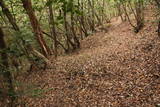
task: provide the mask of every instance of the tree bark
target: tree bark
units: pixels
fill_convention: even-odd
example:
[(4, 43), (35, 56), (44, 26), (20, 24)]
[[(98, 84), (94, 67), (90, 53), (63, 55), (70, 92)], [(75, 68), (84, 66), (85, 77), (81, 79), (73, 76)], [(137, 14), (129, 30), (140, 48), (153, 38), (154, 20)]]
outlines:
[(157, 5), (159, 9), (160, 7), (160, 1), (159, 0), (155, 0), (155, 1)]
[(143, 5), (143, 1), (139, 0), (138, 0), (135, 5), (136, 5), (135, 9), (136, 7), (136, 18), (135, 16), (136, 20), (136, 25), (135, 32), (137, 33), (143, 28), (144, 24), (144, 17), (143, 8), (144, 10)]
[(160, 38), (160, 20), (159, 18), (158, 27), (158, 35)]
[(122, 3), (122, 7), (128, 20), (128, 21), (133, 28), (135, 28), (137, 27), (133, 25), (127, 12), (127, 11), (126, 7), (124, 3)]
[[(156, 3), (159, 10), (158, 10), (160, 14), (160, 1), (159, 0), (155, 0)], [(159, 18), (158, 25), (158, 35), (160, 38), (160, 20)]]
[(86, 38), (88, 35), (87, 29), (85, 25), (85, 22), (84, 17), (85, 19), (84, 12), (84, 4), (82, 0), (80, 5), (80, 2), (78, 2), (79, 4), (78, 3), (79, 7), (81, 5), (80, 11), (81, 10), (82, 11), (82, 15), (80, 16), (80, 20), (79, 20), (81, 28), (81, 29), (83, 32)]
[[(2, 28), (0, 26), (0, 48), (2, 51), (6, 49), (6, 44), (4, 38), (4, 34)], [(3, 52), (1, 54), (2, 64), (6, 67), (8, 67), (8, 57), (7, 53)]]
[(94, 0), (92, 0), (92, 3), (91, 0), (88, 0), (88, 7), (89, 5), (88, 9), (89, 13), (91, 8), (91, 17), (90, 15), (91, 19), (91, 21), (89, 18), (88, 22), (89, 21), (92, 32), (93, 32), (97, 31), (95, 29), (95, 13), (94, 4)]
[(33, 31), (34, 31), (37, 41), (38, 41), (44, 55), (44, 56), (48, 57), (50, 54), (51, 53), (49, 48), (46, 43), (43, 37), (43, 34), (39, 23), (36, 17), (33, 9), (32, 6), (31, 0), (21, 0), (23, 4), (24, 9), (26, 10), (27, 14), (29, 17)]
[[(8, 69), (9, 67), (8, 60), (8, 56), (6, 52), (2, 52), (1, 55), (2, 63), (5, 69), (5, 72), (3, 72), (3, 75), (7, 83), (7, 91), (8, 95), (6, 96), (9, 96), (10, 100), (9, 105), (9, 107), (14, 107), (14, 101), (16, 100), (14, 87), (13, 82), (12, 74), (11, 73)], [(2, 50), (2, 51), (6, 49), (6, 44), (4, 38), (5, 35), (1, 27), (0, 28), (0, 50)], [(11, 92), (12, 94), (13, 95), (10, 94)]]
[(75, 41), (76, 47), (76, 48), (80, 48), (80, 42), (77, 36), (76, 35), (75, 28), (74, 24), (75, 26), (74, 20), (74, 16), (73, 7), (74, 3), (73, 5), (73, 0), (71, 1), (72, 3), (71, 16), (71, 29), (74, 41)]
[(11, 14), (9, 10), (5, 4), (3, 0), (0, 0), (0, 5), (2, 9), (2, 11), (6, 16), (13, 27), (14, 30), (19, 31), (19, 28), (17, 24), (16, 25), (16, 21), (12, 14)]
[(56, 58), (57, 56), (57, 44), (58, 46), (57, 39), (57, 35), (55, 26), (55, 22), (54, 17), (52, 5), (50, 5), (49, 8), (49, 13), (50, 17), (48, 18), (50, 18), (51, 32), (52, 35), (54, 39), (54, 54)]

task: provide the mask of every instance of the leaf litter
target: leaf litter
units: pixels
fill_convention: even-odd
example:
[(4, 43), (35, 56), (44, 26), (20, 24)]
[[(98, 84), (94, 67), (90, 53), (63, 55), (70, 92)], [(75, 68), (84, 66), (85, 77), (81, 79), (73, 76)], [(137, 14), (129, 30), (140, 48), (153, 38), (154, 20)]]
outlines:
[(29, 107), (156, 107), (160, 102), (160, 38), (157, 37), (157, 33), (155, 31), (157, 24), (152, 22), (155, 17), (151, 15), (147, 15), (147, 17), (150, 21), (146, 22), (145, 27), (137, 34), (133, 33), (132, 29), (127, 22), (119, 23), (119, 20), (115, 26), (114, 22), (110, 29), (109, 28), (107, 33), (103, 32), (99, 32), (83, 40), (81, 45), (81, 49), (76, 52), (69, 55), (64, 56), (60, 56), (56, 61), (55, 59), (53, 65), (54, 69), (48, 69), (45, 71), (37, 72), (32, 74), (25, 79), (25, 82), (38, 85), (41, 89), (54, 89), (43, 93), (45, 95), (41, 98), (23, 97)]

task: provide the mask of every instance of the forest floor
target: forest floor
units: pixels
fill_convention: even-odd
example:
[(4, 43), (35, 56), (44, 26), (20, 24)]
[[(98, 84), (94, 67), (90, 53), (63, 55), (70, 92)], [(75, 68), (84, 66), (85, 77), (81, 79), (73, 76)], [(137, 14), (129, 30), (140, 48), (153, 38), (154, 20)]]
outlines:
[(24, 98), (28, 106), (26, 107), (159, 107), (160, 103), (160, 38), (158, 38), (156, 31), (156, 26), (154, 14), (151, 14), (147, 11), (145, 26), (138, 34), (135, 34), (130, 26), (127, 22), (121, 22), (118, 18), (113, 20), (111, 23), (111, 27), (109, 28), (107, 33), (103, 32), (98, 32), (91, 36), (83, 40), (81, 45), (81, 49), (76, 52), (69, 55), (64, 56), (60, 56), (54, 63), (54, 69), (49, 69), (45, 71), (39, 72), (34, 72), (25, 79), (26, 83), (35, 85), (40, 88), (44, 90), (36, 93), (44, 93), (40, 96), (36, 97), (26, 97)]

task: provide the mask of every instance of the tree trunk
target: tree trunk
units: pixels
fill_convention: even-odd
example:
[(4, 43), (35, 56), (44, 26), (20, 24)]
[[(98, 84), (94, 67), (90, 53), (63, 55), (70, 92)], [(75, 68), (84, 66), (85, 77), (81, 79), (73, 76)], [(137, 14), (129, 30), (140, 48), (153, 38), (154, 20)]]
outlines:
[(126, 17), (128, 20), (128, 21), (133, 28), (136, 28), (132, 23), (128, 14), (127, 11), (126, 7), (124, 3), (122, 3), (122, 7), (125, 13)]
[(143, 5), (143, 1), (139, 0), (136, 2), (136, 16), (138, 16), (134, 18), (136, 18), (136, 25), (137, 23), (135, 30), (136, 34), (137, 33), (143, 28), (144, 24), (144, 19), (143, 8), (144, 10)]
[(70, 38), (69, 37), (67, 24), (66, 15), (66, 10), (64, 8), (63, 12), (63, 16), (64, 24), (65, 33), (67, 46), (67, 50), (70, 51), (70, 42), (69, 44)]
[(55, 26), (55, 22), (54, 17), (52, 5), (49, 6), (50, 22), (51, 28), (51, 33), (54, 39), (54, 54), (56, 58), (57, 56), (57, 35)]
[(85, 19), (84, 12), (84, 4), (82, 0), (81, 3), (81, 4), (79, 3), (78, 1), (79, 5), (80, 5), (82, 6), (81, 7), (82, 15), (80, 17), (80, 22), (79, 20), (81, 27), (81, 28), (86, 38), (88, 35), (88, 34), (85, 24), (84, 17)]
[[(14, 107), (14, 101), (16, 100), (14, 87), (13, 82), (12, 74), (11, 73), (8, 69), (9, 69), (8, 58), (8, 56), (6, 52), (2, 52), (1, 55), (2, 63), (5, 68), (5, 72), (3, 72), (3, 75), (7, 83), (7, 92), (10, 99), (9, 106), (10, 107)], [(0, 28), (0, 50), (5, 50), (6, 48), (6, 44), (4, 39), (4, 35), (5, 36), (1, 27)]]
[(116, 6), (118, 11), (118, 16), (120, 16), (122, 23), (124, 20), (122, 14), (121, 8), (121, 4), (119, 3), (118, 2)]
[(160, 1), (159, 0), (155, 0), (155, 1), (157, 5), (159, 9), (160, 7)]
[[(4, 34), (2, 28), (0, 28), (0, 49), (3, 51), (5, 48), (6, 50), (6, 44), (4, 38)], [(8, 67), (8, 57), (6, 52), (3, 52), (1, 54), (2, 64), (6, 67)]]
[(32, 6), (31, 0), (21, 0), (23, 4), (24, 9), (26, 10), (27, 14), (29, 17), (31, 24), (32, 27), (36, 37), (37, 41), (38, 41), (44, 55), (44, 56), (48, 57), (50, 54), (51, 53), (49, 48), (46, 43), (43, 37), (43, 35), (42, 31), (40, 27), (40, 25), (36, 17), (33, 9)]
[(159, 19), (158, 26), (158, 37), (160, 37), (160, 21)]
[(92, 32), (96, 31), (95, 28), (95, 15), (94, 4), (94, 0), (92, 0), (92, 3), (91, 0), (88, 0), (88, 5), (89, 7), (88, 8), (89, 10), (88, 9), (89, 13), (90, 11), (89, 11), (91, 8), (91, 15), (90, 17), (93, 17), (87, 21), (89, 21)]
[(12, 25), (14, 30), (19, 31), (19, 28), (17, 24), (16, 25), (16, 21), (12, 14), (11, 14), (9, 10), (5, 4), (3, 0), (0, 0), (0, 5), (2, 9), (2, 12), (5, 14), (9, 21)]
[(80, 48), (80, 43), (78, 37), (77, 38), (74, 26), (75, 25), (74, 20), (74, 16), (73, 7), (74, 3), (73, 5), (73, 0), (71, 1), (72, 3), (71, 16), (71, 29), (74, 41), (76, 45), (76, 48)]
[[(159, 14), (160, 12), (160, 1), (159, 0), (155, 0), (156, 3), (159, 10)], [(158, 27), (158, 37), (160, 37), (160, 20), (159, 18)]]
[(62, 4), (64, 5), (63, 12), (63, 16), (64, 24), (65, 34), (67, 41), (66, 40), (67, 44), (68, 52), (71, 51), (71, 49), (70, 44), (72, 47), (72, 51), (73, 50), (77, 47), (75, 45), (71, 40), (70, 34), (67, 21), (67, 15), (66, 4)]
[[(9, 21), (15, 31), (20, 32), (20, 29), (16, 22), (16, 20), (11, 13), (5, 4), (3, 0), (0, 1), (0, 6), (2, 7), (2, 11), (5, 15)], [(22, 45), (19, 44), (21, 44), (17, 39), (16, 42), (17, 42), (16, 45), (17, 43), (26, 55), (27, 57), (28, 55), (28, 51), (25, 47), (25, 40), (22, 38), (19, 39), (22, 41)]]
[(104, 9), (105, 11), (105, 0), (103, 0), (102, 9), (102, 24), (104, 22), (104, 18), (105, 14)]

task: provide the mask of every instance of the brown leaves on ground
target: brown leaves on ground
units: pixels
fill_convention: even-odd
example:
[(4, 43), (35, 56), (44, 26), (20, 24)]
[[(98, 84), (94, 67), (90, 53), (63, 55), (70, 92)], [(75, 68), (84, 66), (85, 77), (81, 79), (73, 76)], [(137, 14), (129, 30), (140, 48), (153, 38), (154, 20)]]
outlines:
[[(100, 32), (94, 35), (89, 37), (82, 41), (82, 48), (81, 50), (70, 55), (59, 57), (56, 61), (54, 65), (55, 68), (46, 71), (34, 73), (27, 78), (28, 83), (36, 84), (39, 88), (46, 89), (53, 89), (42, 94), (45, 96), (38, 98), (26, 98), (27, 107), (154, 107), (160, 103), (160, 38), (157, 37), (156, 31), (156, 24), (150, 21), (149, 21), (141, 32), (137, 34), (133, 33), (132, 29), (127, 22), (122, 23), (117, 25), (110, 28), (108, 33), (104, 33)], [(151, 19), (153, 17), (149, 16), (147, 18)]]

